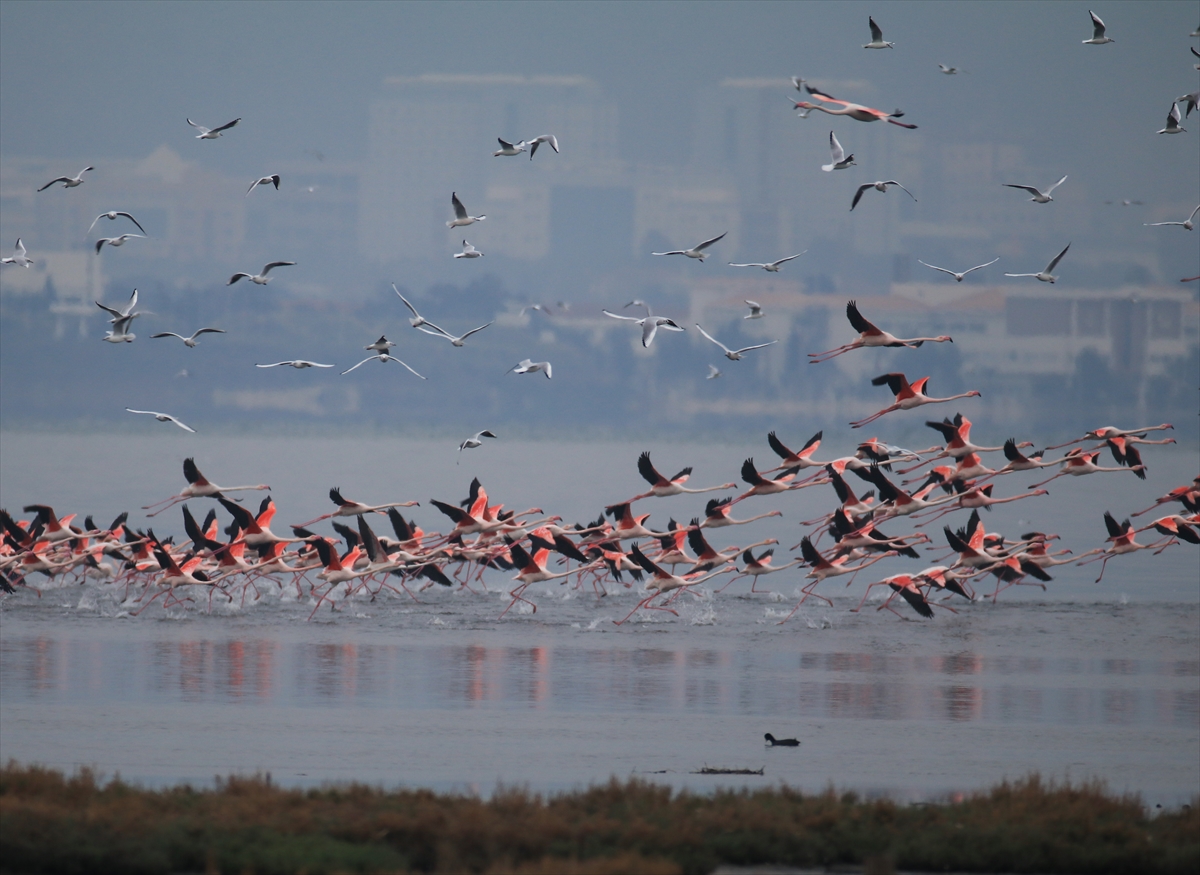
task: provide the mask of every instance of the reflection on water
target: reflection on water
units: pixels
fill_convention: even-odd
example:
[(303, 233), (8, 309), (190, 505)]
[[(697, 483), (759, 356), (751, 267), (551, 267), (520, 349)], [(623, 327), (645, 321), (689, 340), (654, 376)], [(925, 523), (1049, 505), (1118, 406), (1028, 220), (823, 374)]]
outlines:
[(772, 652), (705, 649), (597, 649), (577, 646), (491, 647), (477, 644), (424, 646), (342, 643), (286, 643), (268, 638), (125, 642), (40, 636), (6, 637), (0, 645), (1, 697), (4, 703), (207, 703), (312, 707), (382, 707), (412, 709), (536, 709), (556, 712), (798, 715), (808, 718), (1087, 725), (1195, 727), (1200, 720), (1200, 660), (1060, 657), (986, 656), (967, 651), (938, 655), (903, 656), (873, 652)]

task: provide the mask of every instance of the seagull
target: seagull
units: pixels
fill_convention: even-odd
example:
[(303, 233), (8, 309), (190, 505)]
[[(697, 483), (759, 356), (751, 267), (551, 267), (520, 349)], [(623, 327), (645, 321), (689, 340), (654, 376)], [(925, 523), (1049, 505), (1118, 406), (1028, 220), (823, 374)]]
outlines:
[(292, 360), (288, 361), (284, 361), (268, 364), (256, 364), (255, 366), (259, 368), (271, 368), (281, 366), (287, 366), (298, 369), (302, 369), (314, 367), (321, 368), (331, 368), (335, 366), (331, 364), (325, 364), (304, 360)]
[(916, 201), (917, 199), (901, 184), (893, 180), (887, 181), (877, 181), (860, 185), (852, 201), (850, 211), (853, 211), (865, 191), (873, 188), (880, 192), (886, 193), (888, 186), (894, 185), (904, 190)]
[(138, 290), (134, 289), (124, 310), (119, 310), (96, 301), (94, 303), (103, 310), (104, 310), (114, 317), (108, 321), (114, 324), (121, 320), (131, 320), (138, 315), (133, 312), (138, 302)]
[(363, 350), (374, 351), (381, 353), (385, 353), (390, 349), (396, 346), (396, 343), (388, 340), (384, 334), (379, 339), (371, 344), (365, 346)]
[(199, 139), (215, 139), (221, 136), (223, 132), (237, 125), (241, 121), (240, 117), (230, 122), (213, 129), (209, 129), (192, 121), (189, 117), (187, 123), (201, 132), (196, 138)]
[(489, 430), (484, 430), (463, 441), (459, 446), (460, 455), (463, 449), (472, 449), (480, 447), (483, 443), (482, 438), (491, 438), (495, 439), (497, 436)]
[(978, 265), (960, 273), (947, 269), (926, 263), (919, 259), (918, 262), (931, 269), (952, 275), (956, 281), (961, 283), (966, 275), (976, 270), (989, 266), (999, 260), (999, 257), (985, 264)]
[(1093, 25), (1093, 38), (1082, 41), (1082, 44), (1091, 45), (1101, 45), (1116, 42), (1112, 38), (1108, 38), (1105, 34), (1106, 27), (1103, 21), (1093, 12), (1089, 9), (1089, 15)]
[(481, 331), (494, 323), (490, 322), (471, 330), (460, 336), (456, 337), (439, 328), (435, 332), (422, 327), (417, 329), (429, 335), (437, 337), (441, 337), (448, 340), (456, 347), (463, 347), (466, 339), (475, 333)]
[(53, 179), (37, 190), (39, 192), (43, 191), (56, 183), (61, 182), (64, 188), (72, 188), (81, 185), (84, 181), (83, 174), (94, 169), (91, 165), (83, 169), (74, 177), (67, 177), (63, 176)]
[(1036, 273), (1005, 274), (1006, 277), (1034, 277), (1040, 281), (1045, 282), (1054, 283), (1058, 278), (1051, 273), (1068, 250), (1071, 244), (1069, 243), (1049, 264), (1042, 272)]
[(1047, 203), (1052, 201), (1051, 193), (1068, 178), (1065, 174), (1062, 178), (1048, 188), (1043, 192), (1035, 187), (1026, 185), (1012, 184), (1001, 184), (1005, 187), (1011, 187), (1027, 191), (1033, 195), (1030, 201), (1038, 203)]
[(526, 145), (530, 146), (529, 155), (531, 161), (538, 148), (541, 143), (548, 143), (555, 152), (559, 154), (559, 149), (556, 136), (548, 134), (546, 135), (541, 135), (531, 140), (524, 141), (522, 145)]
[(538, 304), (533, 304), (531, 305), (527, 305), (521, 308), (519, 312), (519, 316), (524, 316), (529, 311), (533, 310), (543, 312), (544, 315), (551, 316), (552, 314), (550, 310), (546, 305)]
[(423, 380), (428, 379), (421, 375), (401, 360), (384, 352), (381, 352), (377, 355), (371, 356), (361, 361), (347, 370), (342, 372), (342, 375), (347, 374), (368, 362), (373, 360), (377, 360), (385, 364), (389, 361), (394, 361), (402, 365), (416, 376)]
[(723, 376), (722, 372), (715, 366), (711, 364), (708, 365), (709, 371), (709, 375), (705, 378), (708, 380), (712, 380)]
[(508, 156), (514, 156), (526, 152), (526, 144), (523, 140), (515, 145), (500, 138), (497, 138), (501, 148), (497, 151), (493, 153), (493, 157)]
[(659, 327), (674, 331), (681, 331), (685, 330), (672, 320), (665, 317), (656, 317), (649, 315), (640, 319), (616, 314), (604, 309), (604, 314), (616, 319), (633, 322), (642, 327), (642, 343), (645, 348), (649, 348), (653, 341)]
[(27, 257), (27, 250), (20, 237), (18, 238), (14, 250), (13, 256), (0, 259), (0, 263), (18, 265), (29, 269), (33, 261)]
[(944, 74), (949, 75), (955, 75), (959, 72), (959, 68), (955, 67), (949, 67), (945, 65), (938, 63), (939, 70)]
[(548, 380), (552, 378), (552, 367), (550, 362), (534, 362), (529, 359), (524, 359), (508, 371), (520, 374), (544, 372)]
[(197, 337), (202, 334), (207, 333), (227, 333), (222, 329), (207, 327), (198, 330), (189, 337), (185, 337), (181, 335), (171, 332), (164, 332), (151, 335), (151, 339), (166, 337), (175, 337), (179, 339), (189, 348), (194, 348), (198, 345)]
[(1199, 90), (1177, 97), (1176, 103), (1185, 103), (1185, 109), (1184, 118), (1189, 117), (1192, 111), (1200, 106), (1200, 90)]
[(635, 299), (622, 306), (622, 310), (634, 306), (642, 306), (646, 311), (647, 316), (653, 316), (650, 305), (642, 299)]
[(688, 250), (677, 250), (665, 252), (653, 252), (652, 255), (656, 256), (679, 255), (684, 255), (690, 258), (697, 259), (703, 261), (707, 257), (708, 253), (704, 252), (705, 249), (723, 238), (727, 232), (709, 240), (705, 241), (693, 248)]
[(1172, 108), (1168, 115), (1165, 127), (1157, 132), (1159, 134), (1174, 134), (1182, 132), (1186, 132), (1186, 130), (1180, 126), (1180, 114), (1177, 103), (1173, 103)]
[(735, 350), (731, 350), (706, 332), (697, 322), (696, 326), (703, 336), (715, 344), (721, 347), (727, 359), (734, 361), (739, 360), (743, 358), (743, 354), (749, 351), (762, 348), (778, 342), (777, 340), (773, 340), (767, 343), (750, 346)]
[(1145, 226), (1181, 226), (1187, 230), (1191, 230), (1195, 227), (1194, 220), (1198, 212), (1200, 212), (1200, 204), (1192, 212), (1188, 219), (1181, 222), (1175, 221), (1152, 223), (1144, 223)]
[[(1200, 58), (1200, 52), (1195, 47), (1191, 47), (1190, 50), (1195, 57)], [(1195, 69), (1200, 70), (1200, 64), (1194, 64)]]
[(241, 279), (245, 278), (256, 284), (262, 285), (266, 285), (270, 279), (268, 275), (271, 270), (277, 267), (286, 266), (294, 266), (296, 262), (280, 261), (265, 264), (260, 274), (254, 275), (242, 272), (236, 273), (228, 280), (227, 285), (231, 285)]
[(801, 256), (807, 252), (807, 251), (769, 263), (729, 263), (730, 266), (741, 267), (756, 267), (761, 268), (769, 272), (779, 272), (781, 265), (787, 262), (795, 259)]
[(393, 283), (392, 285), (393, 289), (407, 308), (413, 315), (409, 320), (410, 324), (413, 328), (418, 328), (423, 325), (427, 325), (439, 331), (443, 331), (439, 327), (430, 322), (420, 315), (413, 306), (398, 290)]
[(822, 170), (828, 172), (835, 170), (845, 169), (855, 163), (853, 154), (846, 156), (845, 151), (836, 137), (833, 131), (830, 131), (829, 137), (831, 156), (831, 163), (821, 166)]
[(122, 216), (127, 218), (135, 224), (144, 235), (146, 231), (135, 218), (128, 212), (114, 210), (102, 213), (96, 217), (86, 233), (89, 234), (97, 222), (102, 218), (106, 218), (110, 220), (114, 220)]
[(261, 177), (254, 181), (248, 189), (244, 197), (248, 197), (249, 193), (254, 190), (257, 186), (273, 184), (276, 190), (279, 190), (280, 181), (280, 177), (277, 173), (273, 175)]
[(99, 253), (101, 249), (106, 243), (112, 247), (120, 247), (129, 239), (133, 238), (144, 239), (144, 235), (134, 234), (124, 234), (111, 238), (103, 237), (97, 240), (95, 246), (95, 252)]
[(452, 256), (457, 259), (462, 258), (476, 258), (481, 257), (485, 254), (476, 249), (472, 244), (469, 244), (464, 238), (463, 243), (463, 251), (459, 253), (456, 253)]
[(124, 408), (129, 412), (136, 414), (141, 414), (150, 415), (160, 422), (170, 422), (176, 425), (182, 429), (191, 433), (196, 433), (195, 430), (173, 416), (165, 413), (143, 410), (137, 410), (130, 408)]
[(881, 28), (877, 25), (873, 18), (869, 16), (869, 26), (871, 34), (871, 42), (862, 47), (866, 49), (875, 49), (892, 48), (895, 44), (883, 40), (883, 36)]
[(486, 219), (486, 216), (475, 217), (468, 215), (467, 211), (462, 203), (457, 197), (456, 192), (452, 192), (452, 204), (455, 214), (455, 219), (446, 223), (447, 227), (452, 228), (462, 226), (466, 226)]
[(763, 317), (762, 307), (759, 303), (749, 300), (743, 300), (750, 307), (750, 314), (743, 316), (744, 320), (758, 319)]
[(106, 342), (115, 343), (113, 344), (126, 342), (131, 343), (136, 339), (136, 335), (128, 332), (133, 320), (138, 314), (133, 314), (131, 316), (112, 320), (113, 328), (106, 333), (101, 339)]

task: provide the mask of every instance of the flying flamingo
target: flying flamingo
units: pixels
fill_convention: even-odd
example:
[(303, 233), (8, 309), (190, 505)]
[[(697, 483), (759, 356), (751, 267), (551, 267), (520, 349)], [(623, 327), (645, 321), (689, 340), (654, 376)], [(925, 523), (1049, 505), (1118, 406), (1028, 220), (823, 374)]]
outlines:
[(929, 378), (925, 377), (910, 385), (903, 373), (891, 372), (872, 379), (871, 384), (877, 386), (886, 384), (895, 396), (895, 402), (887, 407), (864, 419), (851, 423), (851, 427), (858, 428), (896, 410), (906, 410), (932, 403), (942, 403), (966, 397), (978, 397), (982, 394), (977, 389), (944, 398), (929, 397), (925, 393), (925, 387)]
[(367, 513), (376, 512), (381, 513), (391, 508), (419, 506), (419, 502), (414, 500), (389, 503), (373, 506), (369, 506), (362, 503), (345, 499), (340, 492), (339, 488), (335, 487), (329, 490), (329, 496), (331, 501), (338, 506), (335, 511), (318, 517), (305, 523), (299, 524), (299, 528), (306, 528), (316, 523), (330, 518), (358, 516)]
[(914, 608), (922, 616), (930, 619), (933, 615), (932, 609), (919, 589), (919, 583), (923, 583), (919, 575), (897, 574), (868, 584), (867, 588), (860, 602), (851, 612), (859, 612), (869, 596), (872, 589), (877, 586), (886, 586), (893, 589), (893, 593), (878, 609), (886, 609), (894, 611), (890, 606), (891, 601), (897, 593), (901, 594)]
[[(811, 594), (832, 606), (831, 600), (814, 592), (814, 588), (826, 578), (848, 574), (855, 575), (861, 570), (895, 553), (891, 551), (863, 562), (856, 566), (847, 565), (848, 558), (843, 556), (828, 561), (818, 552), (807, 536), (801, 543), (801, 551), (805, 562), (812, 566), (807, 576), (813, 580), (801, 589), (803, 596), (793, 609), (778, 625), (782, 625), (791, 617)], [(850, 582), (854, 579), (852, 575)]]
[(655, 469), (650, 460), (650, 454), (647, 450), (640, 455), (637, 463), (639, 473), (651, 486), (650, 490), (629, 499), (627, 504), (649, 497), (666, 497), (681, 494), (696, 494), (736, 488), (736, 483), (727, 483), (711, 487), (699, 488), (688, 488), (683, 485), (690, 478), (692, 467), (686, 467), (670, 478), (666, 478)]
[(727, 573), (732, 569), (725, 569), (701, 576), (686, 575), (681, 577), (669, 573), (642, 554), (638, 546), (633, 544), (630, 554), (634, 562), (641, 566), (650, 576), (647, 586), (651, 591), (650, 595), (640, 601), (626, 617), (619, 621), (613, 621), (615, 625), (621, 625), (641, 609), (666, 611), (678, 616), (677, 611), (665, 606), (651, 606), (650, 601), (662, 594), (674, 590), (687, 589), (721, 574)]
[(736, 546), (717, 551), (710, 545), (697, 524), (697, 520), (693, 519), (687, 535), (688, 542), (697, 556), (695, 563), (688, 573), (694, 573), (708, 571), (734, 562), (739, 552), (757, 547), (775, 544), (779, 543), (776, 539), (770, 538), (759, 541), (744, 548)]
[(812, 459), (812, 456), (818, 449), (823, 436), (823, 431), (819, 431), (808, 440), (798, 452), (792, 451), (777, 438), (776, 433), (773, 431), (768, 433), (768, 442), (773, 451), (782, 459), (781, 465), (771, 471), (794, 467), (801, 469), (812, 467), (824, 467), (828, 463)]
[(513, 562), (519, 573), (514, 579), (520, 583), (509, 594), (513, 599), (499, 617), (501, 618), (519, 601), (529, 604), (536, 614), (536, 605), (523, 596), (524, 591), (533, 583), (565, 578), (592, 565), (587, 566), (583, 569), (574, 569), (563, 572), (551, 573), (545, 569), (544, 564), (549, 552), (546, 548), (536, 549), (531, 556), (517, 542), (508, 546)]
[(1189, 500), (1194, 503), (1200, 499), (1200, 476), (1197, 476), (1190, 485), (1179, 486), (1157, 499), (1153, 505), (1141, 511), (1132, 514), (1133, 517), (1141, 516), (1161, 505), (1176, 501), (1180, 501), (1186, 504)]
[(1030, 488), (1038, 488), (1064, 475), (1081, 476), (1101, 472), (1132, 472), (1141, 479), (1145, 479), (1144, 466), (1126, 467), (1106, 467), (1098, 466), (1094, 463), (1100, 455), (1099, 451), (1086, 452), (1078, 448), (1071, 451), (1061, 460), (1062, 469), (1052, 477), (1038, 483), (1032, 484)]
[(750, 489), (732, 501), (731, 505), (755, 495), (773, 495), (815, 484), (824, 481), (812, 480), (801, 482), (792, 482), (799, 469), (798, 467), (788, 468), (772, 480), (767, 480), (756, 470), (752, 457), (745, 460), (741, 469), (741, 475), (744, 482), (750, 485)]
[(711, 499), (706, 506), (706, 515), (704, 520), (699, 523), (699, 528), (718, 528), (748, 524), (757, 520), (770, 517), (782, 516), (782, 511), (774, 510), (744, 519), (734, 519), (728, 515), (733, 502), (731, 498)]
[(607, 507), (604, 512), (614, 520), (615, 527), (612, 534), (619, 540), (635, 538), (659, 538), (669, 533), (652, 531), (644, 527), (644, 523), (651, 514), (646, 514), (635, 517), (631, 514), (631, 502), (624, 502)]
[(1193, 526), (1197, 525), (1196, 517), (1186, 518), (1181, 515), (1171, 515), (1157, 519), (1145, 526), (1136, 530), (1135, 534), (1153, 528), (1162, 534), (1184, 540), (1194, 544), (1200, 544), (1200, 537)]
[[(1081, 555), (1081, 560), (1075, 565), (1082, 566), (1102, 559), (1101, 573), (1094, 582), (1098, 583), (1102, 579), (1108, 560), (1117, 555), (1122, 555), (1146, 549), (1155, 549), (1159, 552), (1177, 541), (1172, 535), (1150, 544), (1140, 544), (1135, 541), (1136, 532), (1128, 519), (1119, 524), (1109, 511), (1105, 511), (1104, 520), (1109, 533), (1110, 546), (1103, 548), (1097, 548)], [(1090, 554), (1096, 554), (1092, 558), (1082, 559)]]
[(855, 300), (850, 300), (847, 305), (846, 310), (847, 317), (854, 329), (860, 332), (859, 338), (851, 343), (820, 353), (808, 354), (811, 363), (820, 363), (852, 350), (862, 348), (891, 347), (901, 347), (918, 348), (925, 342), (954, 342), (950, 336), (944, 336), (904, 339), (898, 338), (880, 329), (863, 317), (858, 310)]
[(751, 549), (747, 548), (742, 554), (742, 558), (745, 568), (738, 569), (738, 573), (717, 591), (721, 592), (735, 581), (747, 576), (752, 577), (752, 586), (750, 591), (754, 593), (763, 592), (756, 589), (757, 581), (759, 577), (788, 569), (796, 565), (802, 564), (803, 559), (796, 559), (781, 566), (771, 566), (774, 549), (765, 550), (758, 558), (754, 557)]
[(1173, 430), (1173, 425), (1166, 423), (1158, 425), (1132, 429), (1120, 429), (1110, 426), (1101, 427), (1085, 433), (1082, 437), (1058, 445), (1048, 446), (1047, 450), (1057, 449), (1086, 440), (1099, 440), (1104, 441), (1116, 437), (1136, 438), (1136, 442), (1150, 444), (1160, 444), (1175, 443), (1174, 439), (1170, 438), (1157, 441), (1143, 440), (1145, 434), (1152, 431)]
[(800, 82), (811, 96), (824, 103), (838, 104), (840, 108), (832, 109), (823, 105), (810, 103), (805, 101), (793, 102), (796, 109), (817, 110), (833, 115), (847, 116), (855, 120), (863, 122), (871, 122), (883, 120), (895, 125), (911, 129), (917, 129), (916, 125), (901, 122), (897, 120), (905, 114), (899, 110), (889, 113), (846, 101), (836, 99), (813, 88), (801, 80)]
[(265, 484), (236, 486), (221, 486), (211, 482), (200, 472), (191, 456), (183, 461), (183, 472), (188, 484), (179, 494), (150, 505), (141, 507), (146, 511), (163, 504), (167, 505), (146, 516), (153, 517), (177, 503), (196, 497), (219, 497), (224, 493), (240, 491), (261, 491), (270, 490), (270, 486)]

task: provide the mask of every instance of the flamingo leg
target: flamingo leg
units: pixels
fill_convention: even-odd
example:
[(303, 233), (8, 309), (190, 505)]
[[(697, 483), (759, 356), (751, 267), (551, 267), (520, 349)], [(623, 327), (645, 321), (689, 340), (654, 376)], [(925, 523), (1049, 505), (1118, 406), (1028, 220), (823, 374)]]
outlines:
[(899, 405), (893, 404), (862, 420), (850, 423), (852, 428), (859, 428), (876, 420), (889, 413), (899, 409)]

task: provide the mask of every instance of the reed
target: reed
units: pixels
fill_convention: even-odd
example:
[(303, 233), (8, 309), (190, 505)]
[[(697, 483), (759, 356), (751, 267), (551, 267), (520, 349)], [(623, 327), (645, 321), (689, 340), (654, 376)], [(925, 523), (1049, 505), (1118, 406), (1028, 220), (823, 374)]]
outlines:
[(426, 872), (546, 875), (705, 874), (719, 865), (865, 866), (872, 871), (905, 870), (978, 872), (1193, 873), (1200, 870), (1200, 803), (1152, 816), (1137, 797), (1112, 795), (1101, 783), (1060, 784), (1032, 776), (959, 799), (907, 806), (833, 791), (807, 795), (789, 788), (691, 793), (637, 780), (610, 782), (583, 790), (546, 796), (515, 788), (501, 788), (489, 799), (419, 790), (386, 790), (354, 783), (307, 790), (279, 788), (266, 776), (220, 778), (210, 790), (185, 786), (149, 791), (84, 769), (72, 774), (11, 762), (0, 770), (0, 872), (110, 873), (227, 872), (247, 873)]

